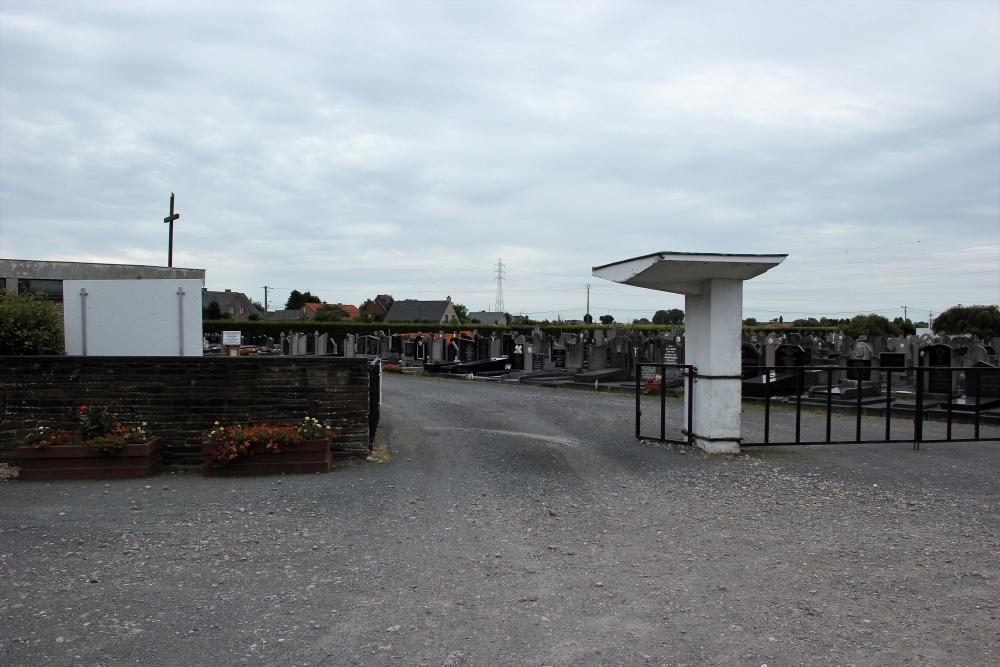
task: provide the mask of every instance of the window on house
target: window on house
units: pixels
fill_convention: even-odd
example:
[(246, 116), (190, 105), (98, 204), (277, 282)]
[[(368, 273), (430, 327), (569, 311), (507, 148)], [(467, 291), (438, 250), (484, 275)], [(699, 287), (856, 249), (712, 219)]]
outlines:
[(244, 307), (240, 307), (240, 315), (244, 315), (245, 313), (245, 309)]
[(235, 315), (235, 307), (230, 307), (229, 310), (229, 314), (233, 315), (234, 313)]

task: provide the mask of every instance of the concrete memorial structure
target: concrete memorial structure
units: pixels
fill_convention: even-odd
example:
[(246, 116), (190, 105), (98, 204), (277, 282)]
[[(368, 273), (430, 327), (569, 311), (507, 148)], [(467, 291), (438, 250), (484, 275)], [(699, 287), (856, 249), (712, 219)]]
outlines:
[(781, 263), (787, 254), (753, 255), (660, 252), (593, 268), (593, 275), (613, 282), (685, 295), (685, 361), (698, 370), (690, 391), (685, 393), (685, 402), (693, 401), (692, 423), (685, 425), (697, 446), (714, 453), (739, 453), (742, 367), (741, 345), (743, 281), (756, 277)]

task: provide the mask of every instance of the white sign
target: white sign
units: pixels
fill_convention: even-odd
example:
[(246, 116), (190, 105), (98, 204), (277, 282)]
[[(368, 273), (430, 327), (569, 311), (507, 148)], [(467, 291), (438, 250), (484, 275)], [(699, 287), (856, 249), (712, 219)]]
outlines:
[(66, 353), (70, 355), (97, 356), (203, 356), (202, 317), (202, 281), (186, 279), (144, 279), (140, 280), (67, 280), (63, 282), (64, 298), (64, 322)]
[(240, 346), (242, 341), (241, 331), (222, 331), (222, 346)]

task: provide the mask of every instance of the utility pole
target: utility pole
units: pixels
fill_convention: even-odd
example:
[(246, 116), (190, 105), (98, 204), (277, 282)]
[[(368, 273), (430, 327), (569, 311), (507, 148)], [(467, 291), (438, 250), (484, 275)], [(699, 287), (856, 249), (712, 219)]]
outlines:
[(905, 306), (900, 306), (903, 308), (904, 312), (904, 322), (908, 319), (907, 314), (907, 306), (903, 305)]
[(586, 301), (586, 311), (584, 320), (586, 324), (592, 323), (592, 319), (590, 316), (590, 293), (591, 285), (587, 283), (586, 288), (587, 292)]
[(263, 305), (264, 305), (264, 319), (267, 320), (268, 306), (268, 293), (269, 287), (265, 285), (263, 288), (265, 292), (265, 297)]

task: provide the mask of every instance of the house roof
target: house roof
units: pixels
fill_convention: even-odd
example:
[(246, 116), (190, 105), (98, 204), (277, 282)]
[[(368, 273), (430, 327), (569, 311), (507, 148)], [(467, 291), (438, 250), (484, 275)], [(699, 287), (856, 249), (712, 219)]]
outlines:
[(342, 308), (348, 313), (350, 319), (355, 319), (360, 316), (360, 311), (356, 306), (348, 304), (337, 304)]
[(203, 305), (203, 309), (207, 308), (213, 301), (218, 303), (221, 310), (225, 311), (235, 299), (241, 299), (246, 305), (249, 314), (263, 315), (259, 309), (253, 304), (252, 300), (243, 293), (228, 290), (224, 291), (216, 291), (202, 290)]
[(290, 320), (298, 320), (302, 319), (302, 315), (299, 310), (287, 309), (275, 311), (269, 311), (267, 314), (267, 320), (283, 321)]
[(442, 320), (447, 310), (452, 304), (449, 300), (435, 301), (401, 300), (395, 300), (386, 315), (385, 322), (398, 321), (433, 320), (438, 321)]
[(366, 312), (373, 315), (385, 315), (389, 307), (387, 305), (391, 297), (388, 295), (380, 294), (375, 297), (366, 309)]
[(498, 324), (502, 322), (506, 322), (506, 318), (503, 312), (495, 312), (481, 311), (479, 312), (470, 312), (468, 316), (470, 320), (479, 320), (480, 323), (491, 325)]

